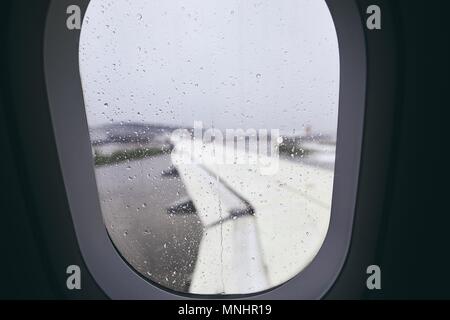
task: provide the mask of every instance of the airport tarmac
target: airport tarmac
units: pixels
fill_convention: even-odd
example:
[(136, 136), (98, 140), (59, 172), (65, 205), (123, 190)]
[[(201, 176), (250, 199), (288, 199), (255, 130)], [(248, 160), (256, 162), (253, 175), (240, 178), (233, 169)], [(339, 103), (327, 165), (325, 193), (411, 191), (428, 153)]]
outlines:
[(96, 176), (104, 220), (113, 243), (124, 258), (137, 270), (148, 278), (166, 287), (180, 291), (187, 291), (197, 258), (197, 254), (203, 231), (200, 221), (195, 214), (185, 215), (168, 215), (167, 206), (188, 195), (179, 177), (173, 176), (162, 176), (162, 172), (170, 168), (171, 164), (170, 154), (136, 161), (123, 162), (115, 165), (96, 167)]

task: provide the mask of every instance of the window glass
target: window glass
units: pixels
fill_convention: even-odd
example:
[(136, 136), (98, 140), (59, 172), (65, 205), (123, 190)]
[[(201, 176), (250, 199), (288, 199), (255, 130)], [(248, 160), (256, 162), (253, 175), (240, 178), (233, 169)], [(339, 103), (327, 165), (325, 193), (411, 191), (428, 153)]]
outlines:
[(316, 256), (325, 238), (330, 221), (337, 125), (339, 86), (339, 55), (336, 31), (325, 0), (132, 0), (91, 0), (83, 22), (80, 44), (80, 69), (98, 190), (104, 222), (113, 243), (123, 258), (141, 275), (168, 289), (195, 294), (249, 294), (269, 289), (289, 280), (304, 269)]

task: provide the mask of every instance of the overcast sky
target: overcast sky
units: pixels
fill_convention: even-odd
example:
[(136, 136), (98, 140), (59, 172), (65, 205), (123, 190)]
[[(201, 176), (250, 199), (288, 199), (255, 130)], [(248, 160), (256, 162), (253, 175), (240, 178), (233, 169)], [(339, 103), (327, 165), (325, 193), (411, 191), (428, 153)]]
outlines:
[(304, 126), (310, 125), (315, 133), (336, 134), (339, 87), (339, 56), (336, 32), (328, 9), (324, 0), (110, 0), (91, 0), (83, 25), (80, 43), (80, 68), (89, 125), (94, 126), (106, 123), (126, 121), (166, 124), (192, 127), (195, 121), (203, 121), (206, 127), (231, 128), (280, 129), (283, 134), (304, 132)]

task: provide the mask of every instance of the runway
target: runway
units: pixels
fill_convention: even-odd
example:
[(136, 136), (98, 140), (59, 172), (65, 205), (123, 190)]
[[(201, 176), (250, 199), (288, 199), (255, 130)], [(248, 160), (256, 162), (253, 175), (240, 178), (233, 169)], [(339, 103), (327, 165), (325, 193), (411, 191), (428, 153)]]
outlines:
[(166, 155), (137, 161), (96, 168), (96, 174), (104, 220), (113, 243), (124, 258), (137, 270), (146, 277), (158, 283), (174, 290), (187, 291), (190, 283), (190, 277), (194, 270), (199, 244), (203, 233), (202, 226), (196, 215), (168, 215), (167, 206), (181, 198), (187, 196), (185, 188), (179, 178), (173, 177), (161, 177), (162, 172), (171, 166), (170, 156)]

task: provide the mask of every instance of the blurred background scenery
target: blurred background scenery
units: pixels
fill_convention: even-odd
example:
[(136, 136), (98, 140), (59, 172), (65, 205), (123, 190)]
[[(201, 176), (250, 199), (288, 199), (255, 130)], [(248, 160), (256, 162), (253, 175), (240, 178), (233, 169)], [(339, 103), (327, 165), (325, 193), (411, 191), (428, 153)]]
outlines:
[[(115, 246), (125, 260), (145, 278), (172, 290), (200, 294), (243, 294), (261, 291), (288, 281), (310, 263), (319, 250), (326, 235), (330, 218), (336, 144), (339, 85), (339, 54), (336, 33), (330, 13), (324, 0), (177, 1), (145, 0), (128, 1), (110, 0), (92, 0), (84, 19), (80, 43), (80, 68), (99, 196), (106, 228)], [(172, 134), (176, 129), (185, 129), (192, 135), (185, 138), (192, 141), (195, 121), (202, 121), (205, 130), (213, 128), (223, 131), (230, 129), (279, 129), (281, 137), (276, 145), (279, 165), (276, 175), (264, 176), (251, 164), (218, 164), (213, 155), (201, 163), (185, 164), (179, 162), (185, 141), (174, 140)], [(195, 141), (207, 155), (215, 154), (218, 145), (203, 141)], [(221, 152), (227, 153), (236, 151), (227, 146)]]

